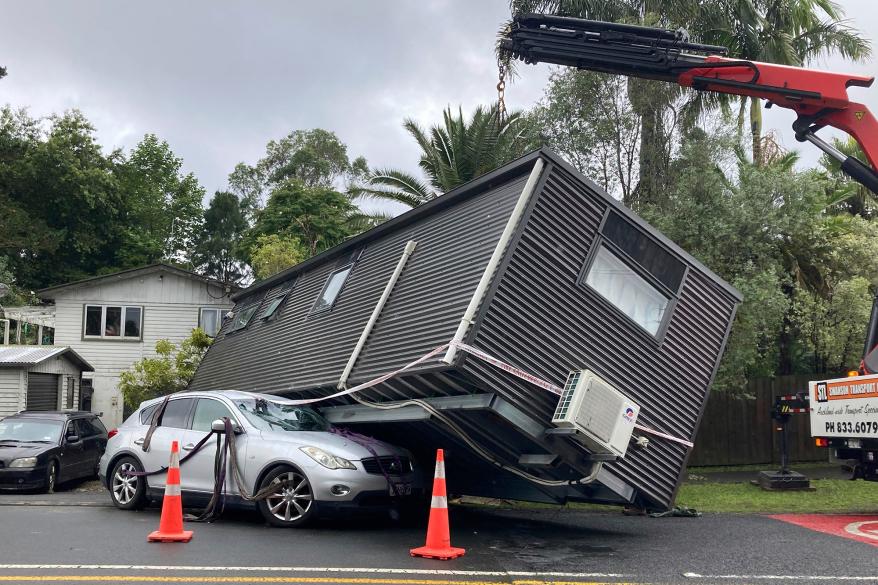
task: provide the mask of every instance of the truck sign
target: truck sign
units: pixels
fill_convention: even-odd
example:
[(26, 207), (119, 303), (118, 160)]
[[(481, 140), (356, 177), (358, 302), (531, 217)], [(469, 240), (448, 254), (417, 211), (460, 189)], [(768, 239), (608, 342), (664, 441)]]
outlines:
[(809, 382), (811, 436), (816, 437), (878, 438), (878, 375), (870, 375)]

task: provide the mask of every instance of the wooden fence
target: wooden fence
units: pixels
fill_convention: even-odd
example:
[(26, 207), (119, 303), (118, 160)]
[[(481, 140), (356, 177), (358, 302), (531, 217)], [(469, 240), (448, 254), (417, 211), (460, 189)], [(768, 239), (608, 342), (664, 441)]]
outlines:
[[(796, 375), (753, 380), (743, 394), (723, 392), (711, 392), (688, 465), (699, 466), (760, 464), (780, 464), (780, 433), (776, 431), (770, 413), (775, 396), (808, 390), (808, 381), (827, 377), (824, 375)], [(790, 461), (827, 461), (828, 449), (816, 447), (810, 435), (809, 418), (807, 414), (793, 414), (788, 425), (788, 440)]]

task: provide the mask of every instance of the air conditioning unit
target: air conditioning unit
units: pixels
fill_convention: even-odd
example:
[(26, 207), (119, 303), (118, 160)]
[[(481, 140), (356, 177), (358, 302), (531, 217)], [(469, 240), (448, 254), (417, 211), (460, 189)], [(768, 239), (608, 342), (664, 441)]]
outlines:
[(575, 437), (594, 453), (609, 453), (621, 457), (625, 456), (639, 411), (639, 406), (596, 374), (588, 370), (570, 372), (552, 420), (557, 427), (577, 429)]

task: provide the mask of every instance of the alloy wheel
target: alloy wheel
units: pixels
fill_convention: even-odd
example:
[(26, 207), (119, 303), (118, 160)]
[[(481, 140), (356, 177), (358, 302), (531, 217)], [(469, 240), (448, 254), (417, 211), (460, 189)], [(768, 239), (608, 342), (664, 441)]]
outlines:
[(120, 504), (125, 505), (131, 502), (135, 496), (137, 491), (137, 487), (138, 477), (127, 474), (138, 471), (133, 464), (126, 462), (118, 467), (112, 481), (112, 490), (114, 497)]
[(279, 520), (286, 522), (295, 521), (307, 514), (313, 502), (313, 496), (309, 482), (305, 476), (292, 470), (275, 478), (270, 484), (276, 488), (266, 499), (266, 503), (271, 514)]

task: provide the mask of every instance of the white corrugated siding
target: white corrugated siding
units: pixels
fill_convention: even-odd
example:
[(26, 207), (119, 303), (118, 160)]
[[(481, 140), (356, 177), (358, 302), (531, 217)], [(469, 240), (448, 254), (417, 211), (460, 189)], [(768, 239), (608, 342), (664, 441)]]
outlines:
[(0, 370), (0, 418), (16, 413), (23, 408), (22, 404), (25, 393), (24, 382), (22, 378), (22, 369), (4, 368)]

